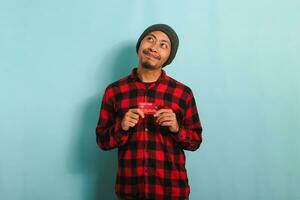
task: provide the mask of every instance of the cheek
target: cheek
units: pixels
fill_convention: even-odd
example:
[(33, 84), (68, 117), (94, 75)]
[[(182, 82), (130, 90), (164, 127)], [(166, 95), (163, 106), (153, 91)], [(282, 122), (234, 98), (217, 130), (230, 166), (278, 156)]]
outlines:
[(142, 55), (143, 54), (143, 50), (148, 48), (148, 45), (146, 44), (141, 45), (143, 44), (141, 44), (139, 48), (139, 54)]
[(164, 58), (162, 59), (166, 61), (169, 57), (170, 54), (169, 51), (167, 52), (163, 52), (161, 55), (161, 57)]
[(143, 44), (139, 46), (143, 49), (148, 48), (149, 45), (146, 43)]
[(140, 43), (140, 49), (145, 49), (150, 47), (151, 45), (149, 42), (143, 41)]

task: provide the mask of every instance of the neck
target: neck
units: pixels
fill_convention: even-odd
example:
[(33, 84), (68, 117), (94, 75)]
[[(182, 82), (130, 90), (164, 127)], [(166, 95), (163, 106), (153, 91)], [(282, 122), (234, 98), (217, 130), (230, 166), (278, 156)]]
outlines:
[(155, 69), (147, 69), (143, 67), (139, 66), (138, 65), (137, 72), (138, 76), (142, 82), (149, 83), (149, 82), (153, 82), (157, 81), (160, 76), (162, 72), (162, 69), (161, 68)]

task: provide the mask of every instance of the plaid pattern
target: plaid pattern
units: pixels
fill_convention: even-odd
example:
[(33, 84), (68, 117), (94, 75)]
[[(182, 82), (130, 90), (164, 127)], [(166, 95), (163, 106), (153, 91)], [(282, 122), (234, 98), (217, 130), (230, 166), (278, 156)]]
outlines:
[[(118, 196), (128, 199), (182, 200), (189, 196), (190, 190), (185, 164), (185, 157), (184, 150), (194, 151), (198, 149), (202, 140), (202, 127), (200, 122), (196, 105), (191, 89), (179, 82), (166, 75), (166, 73), (163, 69), (161, 76), (155, 83), (147, 84), (141, 82), (137, 75), (136, 67), (131, 74), (109, 85), (106, 89), (103, 97), (98, 124), (96, 128), (97, 143), (100, 148), (104, 150), (109, 150), (114, 148), (118, 148), (118, 167), (115, 187), (115, 191)], [(127, 131), (121, 130), (121, 121), (125, 113), (131, 108), (137, 108), (138, 102), (152, 102), (160, 106), (158, 108), (170, 108), (175, 112), (180, 129), (178, 133), (172, 133), (168, 127), (163, 127), (156, 124), (153, 115), (145, 115), (145, 118), (140, 118), (138, 123)]]

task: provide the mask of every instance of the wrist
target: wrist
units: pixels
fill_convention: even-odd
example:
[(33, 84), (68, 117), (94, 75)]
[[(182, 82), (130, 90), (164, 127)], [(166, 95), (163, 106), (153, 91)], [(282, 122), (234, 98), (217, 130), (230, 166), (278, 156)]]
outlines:
[(171, 132), (175, 134), (179, 133), (179, 126), (178, 126), (175, 128), (170, 129)]
[(122, 131), (128, 131), (129, 129), (129, 127), (125, 125), (124, 120), (122, 120), (120, 124), (120, 127)]

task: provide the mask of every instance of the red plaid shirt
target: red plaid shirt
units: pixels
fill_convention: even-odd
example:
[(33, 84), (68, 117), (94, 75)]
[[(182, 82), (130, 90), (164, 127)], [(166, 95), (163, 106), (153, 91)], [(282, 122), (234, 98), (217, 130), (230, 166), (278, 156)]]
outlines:
[[(98, 124), (96, 128), (97, 142), (98, 146), (104, 150), (109, 150), (114, 148), (118, 148), (118, 167), (115, 188), (116, 194), (124, 198), (133, 199), (178, 200), (184, 199), (189, 196), (190, 190), (185, 164), (185, 157), (184, 150), (194, 151), (198, 149), (202, 140), (202, 127), (199, 118), (194, 98), (190, 88), (166, 75), (163, 69), (161, 76), (156, 82), (149, 84), (142, 83), (137, 74), (137, 69), (135, 68), (130, 75), (123, 78), (109, 85), (106, 89), (103, 97)], [(131, 108), (137, 108), (138, 102), (153, 102), (161, 108), (169, 108), (174, 111), (180, 128), (178, 133), (172, 133), (168, 127), (163, 127), (156, 124), (153, 115), (145, 115), (145, 118), (140, 118), (138, 123), (127, 131), (121, 130), (121, 121), (125, 113)]]

